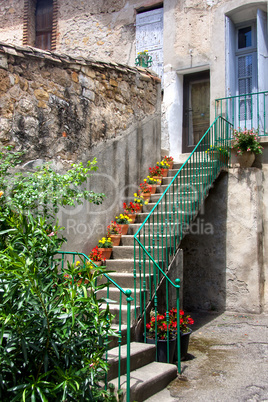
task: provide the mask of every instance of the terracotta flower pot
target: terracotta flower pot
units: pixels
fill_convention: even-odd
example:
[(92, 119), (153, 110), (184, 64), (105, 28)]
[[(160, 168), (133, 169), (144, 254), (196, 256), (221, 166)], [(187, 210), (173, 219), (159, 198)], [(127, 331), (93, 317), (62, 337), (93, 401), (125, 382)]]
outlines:
[(133, 221), (130, 223), (134, 223), (136, 219), (136, 214), (127, 213), (126, 215)]
[(163, 174), (162, 172), (163, 177), (167, 177), (168, 173), (168, 169), (163, 169)]
[(102, 254), (102, 258), (109, 259), (110, 259), (112, 251), (112, 248), (98, 248), (98, 249), (101, 253)]
[(155, 194), (157, 186), (158, 185), (154, 184), (152, 185), (151, 186), (151, 195), (154, 194)]
[[(129, 226), (129, 224), (119, 224), (119, 227), (120, 225), (122, 235), (127, 235), (128, 230)], [(134, 222), (129, 222), (132, 223)]]
[(110, 235), (110, 236), (113, 246), (119, 246), (121, 238), (121, 234), (114, 234)]
[(154, 179), (159, 180), (158, 184), (156, 185), (161, 185), (162, 179), (163, 176), (153, 176)]
[(141, 195), (144, 199), (145, 201), (149, 201), (150, 197), (151, 197), (151, 193), (146, 192), (148, 193), (146, 193), (142, 192)]
[(100, 266), (104, 265), (103, 261), (93, 261), (93, 262), (95, 265), (100, 267)]
[(174, 162), (172, 161), (167, 161), (167, 162), (169, 165), (169, 169), (172, 169), (173, 167)]

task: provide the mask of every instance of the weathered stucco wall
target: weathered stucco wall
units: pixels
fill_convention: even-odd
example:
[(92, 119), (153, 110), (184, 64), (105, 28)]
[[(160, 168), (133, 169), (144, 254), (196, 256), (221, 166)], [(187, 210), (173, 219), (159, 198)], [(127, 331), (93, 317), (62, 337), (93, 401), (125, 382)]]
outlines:
[(220, 176), (205, 202), (203, 210), (197, 218), (189, 233), (183, 241), (182, 247), (184, 251), (184, 304), (187, 308), (223, 311), (224, 310), (257, 313), (268, 310), (267, 299), (267, 283), (268, 271), (266, 262), (267, 246), (267, 213), (268, 195), (265, 189), (267, 178), (267, 165), (265, 164), (262, 169), (254, 168), (243, 169), (237, 168), (229, 169), (229, 174), (225, 173)]
[(23, 0), (18, 1), (16, 0), (0, 0), (0, 40), (9, 43), (16, 45), (22, 45), (23, 35), (23, 16), (24, 4)]
[(141, 180), (147, 175), (149, 166), (160, 159), (160, 83), (158, 78), (147, 71), (116, 64), (108, 64), (82, 59), (77, 62), (72, 58), (29, 49), (4, 46), (0, 45), (0, 104), (1, 110), (0, 141), (3, 145), (12, 144), (16, 149), (25, 151), (25, 160), (51, 161), (57, 169), (66, 169), (72, 162), (92, 160), (94, 156), (98, 159), (99, 172), (87, 185), (98, 192), (104, 192), (108, 197), (100, 208), (87, 204), (67, 213), (62, 211), (60, 215), (61, 223), (65, 225), (70, 248), (88, 252), (100, 237), (106, 234), (106, 226), (115, 215), (122, 211), (123, 200), (133, 200), (133, 194)]

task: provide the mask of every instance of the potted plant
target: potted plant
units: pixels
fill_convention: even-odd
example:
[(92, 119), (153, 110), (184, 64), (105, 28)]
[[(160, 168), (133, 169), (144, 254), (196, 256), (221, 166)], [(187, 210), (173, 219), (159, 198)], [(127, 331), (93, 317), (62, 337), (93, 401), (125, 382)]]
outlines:
[(231, 148), (236, 151), (237, 155), (237, 159), (240, 164), (240, 167), (251, 167), (255, 159), (255, 154), (261, 154), (263, 148), (260, 144), (258, 140), (258, 130), (253, 129), (244, 129), (238, 128), (233, 131), (233, 139), (231, 143)]
[(218, 160), (221, 162), (227, 163), (229, 159), (229, 152), (227, 148), (223, 146), (220, 146), (212, 145), (204, 152), (209, 156), (210, 160)]
[(119, 246), (122, 233), (119, 224), (114, 221), (111, 221), (111, 224), (107, 226), (107, 237), (111, 239), (113, 246)]
[(162, 175), (163, 177), (167, 177), (168, 172), (169, 168), (169, 165), (167, 161), (163, 160), (161, 162), (157, 162), (156, 165), (160, 167), (162, 170)]
[(149, 173), (150, 177), (156, 178), (156, 179), (160, 180), (160, 185), (162, 180), (164, 169), (163, 169), (159, 166), (157, 165), (153, 167), (149, 167)]
[[(169, 330), (169, 363), (178, 358), (175, 354), (176, 347), (177, 327), (177, 309), (173, 308), (169, 312), (169, 324), (167, 324), (167, 320), (166, 313), (162, 314), (157, 313), (155, 318), (155, 312), (151, 310), (150, 317), (150, 321), (146, 325), (146, 338), (148, 343), (155, 343), (156, 333), (157, 335), (157, 348), (158, 359), (164, 359), (159, 361), (167, 362), (167, 335)], [(188, 326), (193, 324), (194, 320), (181, 309), (179, 313), (180, 331), (181, 359), (185, 358), (188, 349), (189, 339), (190, 335), (192, 331)]]
[(171, 156), (165, 156), (164, 155), (163, 160), (167, 162), (169, 166), (169, 169), (172, 169), (174, 161), (174, 158)]
[(132, 221), (132, 219), (126, 214), (120, 214), (120, 215), (115, 217), (115, 219), (116, 223), (120, 226), (122, 234), (122, 235), (126, 235), (128, 231), (129, 225)]
[(160, 185), (161, 181), (161, 180), (150, 176), (146, 176), (148, 177), (143, 181), (145, 182), (151, 186), (151, 194), (155, 194), (157, 186)]
[(140, 213), (140, 205), (136, 203), (131, 202), (128, 204), (127, 204), (124, 202), (123, 204), (124, 212), (132, 221), (132, 223), (134, 223), (136, 218), (136, 215), (139, 211)]
[(138, 55), (136, 59), (135, 60), (135, 65), (140, 65), (138, 66), (144, 67), (146, 68), (151, 67), (152, 63), (152, 57), (148, 54), (148, 50), (145, 50), (141, 52), (138, 52)]
[[(180, 333), (180, 342), (181, 360), (185, 359), (185, 358), (187, 354), (190, 336), (192, 332), (192, 331), (189, 327), (189, 325), (193, 325), (194, 324), (194, 320), (187, 314), (182, 310), (179, 310)], [(169, 312), (170, 321), (173, 323), (172, 327), (177, 329), (177, 310), (176, 308), (172, 308)], [(175, 349), (175, 358), (177, 361), (176, 351)]]
[(112, 251), (112, 246), (113, 248), (112, 242), (110, 237), (101, 237), (103, 238), (99, 240), (98, 244), (98, 248), (102, 255), (102, 258), (109, 259), (111, 255)]
[(90, 260), (94, 262), (95, 265), (100, 266), (102, 265), (102, 260), (105, 264), (106, 258), (103, 258), (102, 254), (99, 249), (98, 246), (95, 246), (91, 251), (89, 254), (89, 256)]
[(149, 200), (152, 193), (152, 187), (151, 185), (147, 183), (146, 178), (145, 181), (142, 183), (140, 183), (140, 188), (139, 193), (144, 199), (145, 200)]
[(143, 205), (147, 205), (148, 204), (148, 200), (146, 200), (144, 196), (143, 196), (140, 191), (140, 193), (134, 193), (134, 203), (138, 204), (140, 206), (140, 210), (142, 210)]

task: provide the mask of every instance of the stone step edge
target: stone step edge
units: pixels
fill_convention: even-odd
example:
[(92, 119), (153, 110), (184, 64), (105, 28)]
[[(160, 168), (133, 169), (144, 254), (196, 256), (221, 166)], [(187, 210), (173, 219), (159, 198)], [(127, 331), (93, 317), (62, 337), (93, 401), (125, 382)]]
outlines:
[[(177, 377), (177, 368), (175, 365), (166, 363), (152, 362), (130, 373), (130, 401), (137, 401), (141, 402), (147, 399), (151, 396), (163, 389), (174, 379)], [(126, 395), (126, 375), (122, 375), (120, 378), (120, 387)], [(109, 382), (114, 385), (117, 391), (118, 381), (118, 377)]]

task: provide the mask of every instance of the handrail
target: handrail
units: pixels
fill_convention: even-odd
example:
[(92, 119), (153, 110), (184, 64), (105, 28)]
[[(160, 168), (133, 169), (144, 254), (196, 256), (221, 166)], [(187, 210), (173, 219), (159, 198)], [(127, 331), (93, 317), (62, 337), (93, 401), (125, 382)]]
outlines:
[[(169, 315), (170, 307), (169, 286), (171, 295), (175, 292), (177, 311), (179, 311), (179, 279), (174, 282), (168, 277), (168, 267), (173, 260), (178, 249), (180, 242), (189, 228), (192, 221), (197, 215), (199, 209), (211, 186), (223, 167), (227, 167), (230, 154), (230, 148), (231, 124), (225, 118), (218, 116), (200, 140), (188, 158), (171, 181), (134, 236), (134, 306), (136, 312), (138, 303), (137, 296), (137, 282), (140, 295), (139, 305), (141, 310), (140, 315), (143, 319), (144, 331), (144, 341), (146, 341), (146, 325), (148, 321), (148, 308), (153, 306), (154, 310), (155, 322), (157, 321), (158, 308), (162, 314), (166, 314), (167, 329), (166, 334), (168, 363), (169, 361), (169, 341), (174, 333), (169, 329), (170, 325)], [(157, 289), (165, 284), (166, 297), (165, 306), (158, 304)], [(180, 373), (180, 343), (179, 324), (178, 322), (176, 335), (178, 350), (178, 369)], [(157, 347), (158, 340), (156, 335), (155, 342)], [(214, 153), (211, 152), (211, 147), (214, 147)]]
[(218, 116), (226, 117), (226, 119), (232, 123), (234, 127), (238, 128), (238, 127), (250, 129), (254, 128), (258, 130), (258, 136), (264, 136), (268, 135), (268, 114), (267, 110), (268, 98), (268, 90), (266, 91), (256, 92), (215, 99), (215, 118)]
[[(126, 298), (127, 306), (127, 351), (126, 384), (126, 402), (130, 402), (130, 362), (131, 352), (130, 348), (131, 336), (130, 329), (131, 331), (131, 303), (133, 300), (130, 289), (125, 290), (119, 285), (107, 274), (103, 272), (103, 276), (111, 283), (120, 291), (119, 302), (119, 311), (118, 350), (118, 391), (121, 387), (121, 361), (122, 327), (122, 294), (124, 294)], [(98, 267), (88, 256), (81, 252), (74, 252), (58, 250), (58, 254), (62, 254), (61, 261), (61, 266), (62, 272), (64, 269), (64, 257), (69, 255), (73, 257), (71, 262), (75, 263), (76, 257), (82, 257), (84, 259), (83, 263), (85, 267), (86, 261), (87, 261), (93, 264), (97, 269)], [(109, 286), (107, 286), (107, 304), (109, 304)], [(107, 376), (106, 374), (105, 384), (106, 390), (108, 385), (107, 382)], [(108, 358), (108, 351), (106, 348), (106, 361)]]

